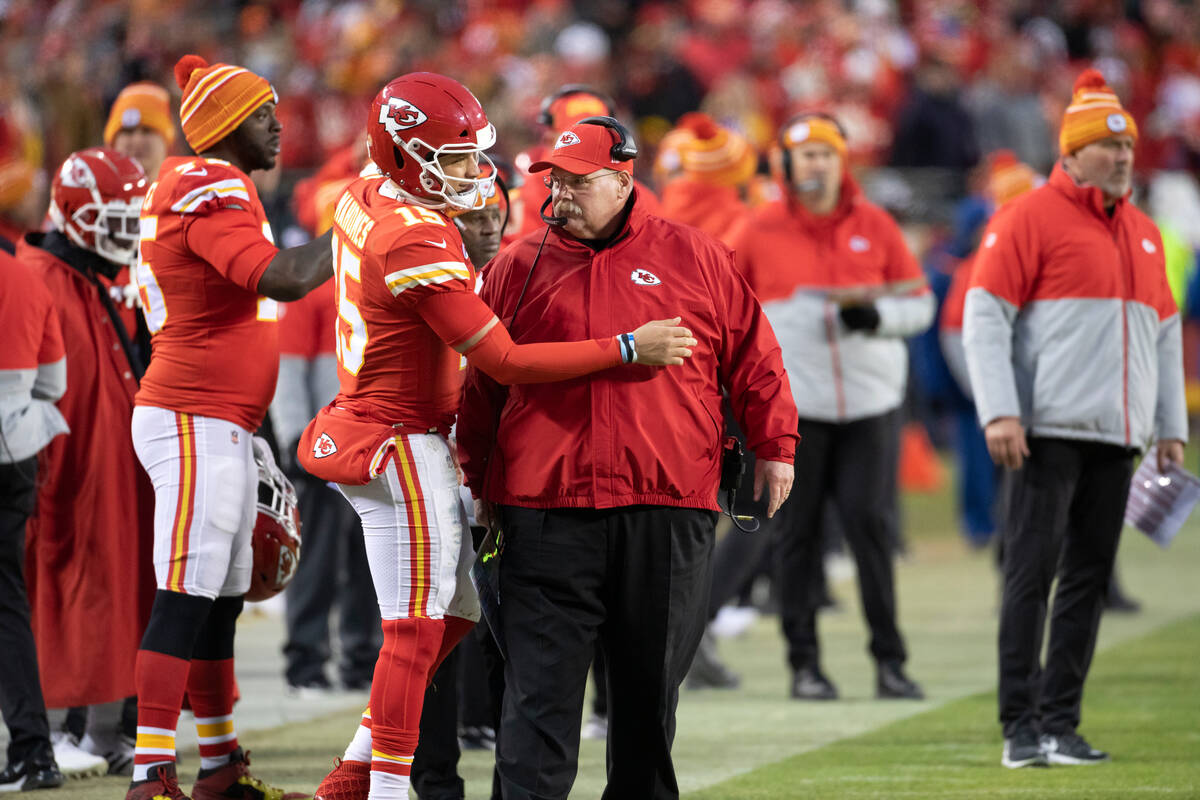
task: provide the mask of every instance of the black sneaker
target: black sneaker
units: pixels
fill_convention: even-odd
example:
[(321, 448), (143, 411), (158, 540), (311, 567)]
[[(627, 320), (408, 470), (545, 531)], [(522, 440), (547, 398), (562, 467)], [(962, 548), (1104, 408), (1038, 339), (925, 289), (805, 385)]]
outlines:
[(334, 687), (326, 676), (322, 674), (303, 680), (294, 682), (290, 680), (287, 683), (286, 694), (290, 697), (302, 699), (318, 699), (331, 696), (334, 692)]
[(736, 689), (740, 684), (740, 677), (726, 666), (718, 657), (714, 636), (707, 630), (702, 638), (686, 678), (686, 687), (691, 690), (711, 688), (718, 689)]
[(811, 665), (794, 670), (791, 688), (791, 697), (795, 699), (812, 700), (835, 700), (839, 696), (835, 687), (816, 665)]
[(1053, 735), (1049, 733), (1041, 736), (1040, 745), (1047, 762), (1052, 765), (1084, 765), (1102, 763), (1110, 760), (1109, 754), (1094, 748), (1082, 737), (1075, 733)]
[(1046, 766), (1047, 762), (1040, 745), (1038, 737), (1032, 728), (1023, 728), (1017, 730), (1012, 737), (1005, 739), (1001, 763), (1004, 767), (1013, 769), (1031, 766)]
[(28, 791), (61, 787), (66, 781), (64, 774), (60, 771), (56, 764), (52, 762), (48, 765), (35, 765), (30, 768), (21, 787), (21, 791)]
[(494, 750), (496, 743), (496, 732), (491, 726), (466, 726), (459, 729), (459, 742), (461, 750)]
[(66, 778), (52, 759), (47, 763), (32, 763), (26, 760), (8, 763), (0, 773), (0, 791), (28, 791), (40, 789), (56, 788), (65, 784)]
[(884, 699), (906, 699), (921, 700), (925, 698), (921, 687), (906, 676), (900, 661), (882, 661), (877, 666), (877, 698)]

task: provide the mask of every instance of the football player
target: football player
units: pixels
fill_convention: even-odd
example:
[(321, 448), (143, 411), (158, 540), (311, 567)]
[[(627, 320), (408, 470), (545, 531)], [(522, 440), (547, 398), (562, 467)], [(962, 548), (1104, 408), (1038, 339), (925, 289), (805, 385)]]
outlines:
[(261, 422), (272, 397), (278, 365), (277, 301), (299, 298), (331, 276), (330, 236), (326, 235), (300, 247), (280, 250), (274, 246), (264, 210), (248, 172), (273, 168), (279, 153), (281, 127), (275, 116), (276, 95), (267, 80), (237, 65), (207, 63), (198, 56), (186, 55), (175, 66), (176, 81), (183, 91), (180, 113), (184, 137), (197, 156), (168, 158), (147, 194), (140, 221), (141, 247), (138, 280), (146, 321), (153, 337), (150, 363), (135, 400), (132, 435), (139, 460), (151, 478), (155, 493), (155, 569), (159, 589), (135, 665), (138, 717), (134, 773), (127, 799), (183, 798), (175, 773), (175, 732), (185, 690), (195, 716), (202, 762), (191, 796), (195, 799), (286, 797), (248, 773), (248, 761), (237, 740), (232, 713), (234, 690), (233, 641), (235, 624), (249, 586), (258, 476), (252, 452), (252, 434)]
[(478, 280), (459, 232), (445, 211), (484, 208), (495, 170), (483, 152), (495, 143), (495, 130), (475, 97), (457, 81), (430, 73), (413, 73), (393, 80), (376, 95), (368, 121), (369, 150), (380, 173), (354, 181), (340, 198), (334, 216), (335, 277), (338, 295), (338, 364), (341, 392), (304, 431), (298, 455), (306, 471), (337, 484), (362, 519), (368, 558), (383, 621), (384, 641), (374, 675), (369, 709), (344, 758), (317, 791), (318, 798), (362, 798), (368, 785), (371, 800), (406, 798), (425, 689), (438, 664), (479, 618), (478, 601), (467, 577), (472, 554), (459, 496), (459, 479), (447, 435), (454, 422), (462, 383), (463, 356), (504, 384), (564, 380), (628, 362), (667, 365), (683, 363), (695, 341), (677, 319), (647, 323), (631, 334), (608, 330), (597, 320), (598, 338), (581, 341), (515, 345), (505, 327), (476, 294)]

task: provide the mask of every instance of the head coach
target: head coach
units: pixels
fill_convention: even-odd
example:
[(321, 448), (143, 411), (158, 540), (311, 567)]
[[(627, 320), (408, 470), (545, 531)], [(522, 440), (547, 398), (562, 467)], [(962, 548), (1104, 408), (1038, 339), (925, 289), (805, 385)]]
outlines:
[(457, 430), (463, 468), (475, 496), (496, 507), (505, 543), (500, 563), (501, 621), (509, 654), (497, 760), (504, 799), (566, 798), (575, 776), (586, 675), (597, 639), (609, 659), (608, 785), (603, 798), (679, 798), (671, 756), (678, 691), (704, 628), (722, 451), (722, 388), (759, 459), (754, 476), (757, 491), (768, 491), (771, 514), (790, 491), (798, 419), (777, 341), (755, 297), (734, 268), (732, 251), (698, 230), (648, 214), (631, 175), (637, 148), (627, 130), (611, 117), (591, 117), (561, 132), (548, 156), (531, 165), (531, 172), (548, 172), (547, 230), (528, 235), (501, 252), (484, 273), (482, 295), (519, 342), (582, 336), (585, 331), (619, 331), (629, 318), (681, 316), (699, 343), (685, 364), (671, 368), (617, 368), (549, 386), (499, 387), (475, 370), (468, 378)]

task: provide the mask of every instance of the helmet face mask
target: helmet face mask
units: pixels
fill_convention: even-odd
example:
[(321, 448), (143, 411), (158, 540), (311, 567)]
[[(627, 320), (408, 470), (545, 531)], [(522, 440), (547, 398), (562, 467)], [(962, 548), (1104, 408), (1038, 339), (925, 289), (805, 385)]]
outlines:
[(255, 463), (258, 471), (257, 515), (252, 536), (253, 557), (250, 587), (245, 596), (250, 601), (261, 601), (277, 595), (290, 583), (297, 569), (301, 550), (300, 523), (296, 493), (291, 483), (278, 467), (266, 441), (259, 437), (252, 439)]
[[(470, 210), (481, 206), (494, 181), (494, 170), (483, 169), (493, 164), (483, 152), (495, 144), (496, 132), (476, 98), (457, 81), (431, 73), (412, 73), (389, 82), (373, 101), (367, 128), (369, 156), (389, 180), (388, 193), (398, 199), (426, 207)], [(441, 157), (455, 154), (477, 155), (481, 176), (473, 178), (448, 176)]]
[(128, 266), (136, 262), (138, 251), (141, 202), (140, 198), (129, 202), (114, 200), (107, 202), (91, 202), (78, 207), (65, 222), (64, 231), (74, 243), (120, 265)]
[(77, 246), (95, 253), (120, 266), (133, 266), (137, 259), (139, 239), (139, 216), (148, 181), (140, 166), (130, 158), (105, 148), (90, 148), (74, 153), (68, 157), (56, 174), (51, 189), (50, 215), (56, 227)]

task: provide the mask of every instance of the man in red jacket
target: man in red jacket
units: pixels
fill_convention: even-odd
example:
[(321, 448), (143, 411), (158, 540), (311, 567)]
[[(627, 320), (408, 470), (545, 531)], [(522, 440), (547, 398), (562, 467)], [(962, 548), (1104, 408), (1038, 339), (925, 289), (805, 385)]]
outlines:
[[(999, 629), (999, 714), (1005, 737), (1002, 765), (1013, 768), (1036, 764), (1088, 764), (1109, 759), (1078, 734), (1083, 687), (1093, 654), (1105, 591), (1115, 561), (1136, 452), (1155, 440), (1159, 471), (1182, 462), (1187, 433), (1180, 318), (1167, 282), (1161, 236), (1154, 222), (1129, 202), (1137, 127), (1099, 71), (1088, 69), (1079, 77), (1059, 135), (1062, 157), (1047, 184), (1007, 204), (991, 219), (979, 247), (964, 312), (963, 341), (974, 399), (993, 461), (1011, 471), (1004, 537), (1004, 586)], [(1040, 659), (1051, 584), (1058, 575), (1044, 667)]]
[[(73, 153), (56, 172), (51, 189), (52, 232), (27, 234), (18, 245), (17, 256), (41, 275), (54, 296), (67, 354), (67, 391), (58, 403), (71, 434), (52, 442), (44, 452), (38, 491), (38, 513), (29, 521), (26, 571), (39, 651), (56, 655), (42, 664), (45, 698), (50, 709), (92, 706), (85, 714), (83, 749), (106, 757), (114, 774), (128, 774), (133, 759), (133, 739), (120, 723), (124, 698), (134, 694), (135, 656), (154, 598), (153, 543), (154, 490), (136, 458), (130, 437), (133, 402), (148, 354), (139, 344), (137, 321), (112, 293), (137, 258), (138, 216), (149, 182), (138, 162), (109, 148), (91, 148)], [(105, 636), (93, 635), (98, 620), (104, 620)]]
[(535, 173), (548, 171), (555, 226), (512, 244), (490, 264), (481, 293), (521, 343), (579, 338), (678, 308), (699, 344), (687, 364), (672, 370), (627, 366), (559, 383), (503, 389), (473, 370), (459, 417), (459, 446), (464, 470), (482, 516), (498, 515), (504, 540), (499, 579), (504, 592), (498, 615), (509, 654), (497, 762), (505, 800), (567, 797), (576, 772), (582, 705), (593, 645), (598, 639), (607, 657), (610, 718), (607, 798), (678, 798), (679, 791), (670, 755), (679, 687), (704, 629), (722, 452), (721, 387), (725, 386), (756, 456), (755, 487), (768, 492), (771, 515), (790, 491), (797, 419), (777, 342), (754, 296), (735, 270), (730, 250), (697, 230), (647, 214), (631, 174), (636, 148), (628, 132), (611, 117), (588, 118), (561, 132), (546, 158), (530, 166)]

